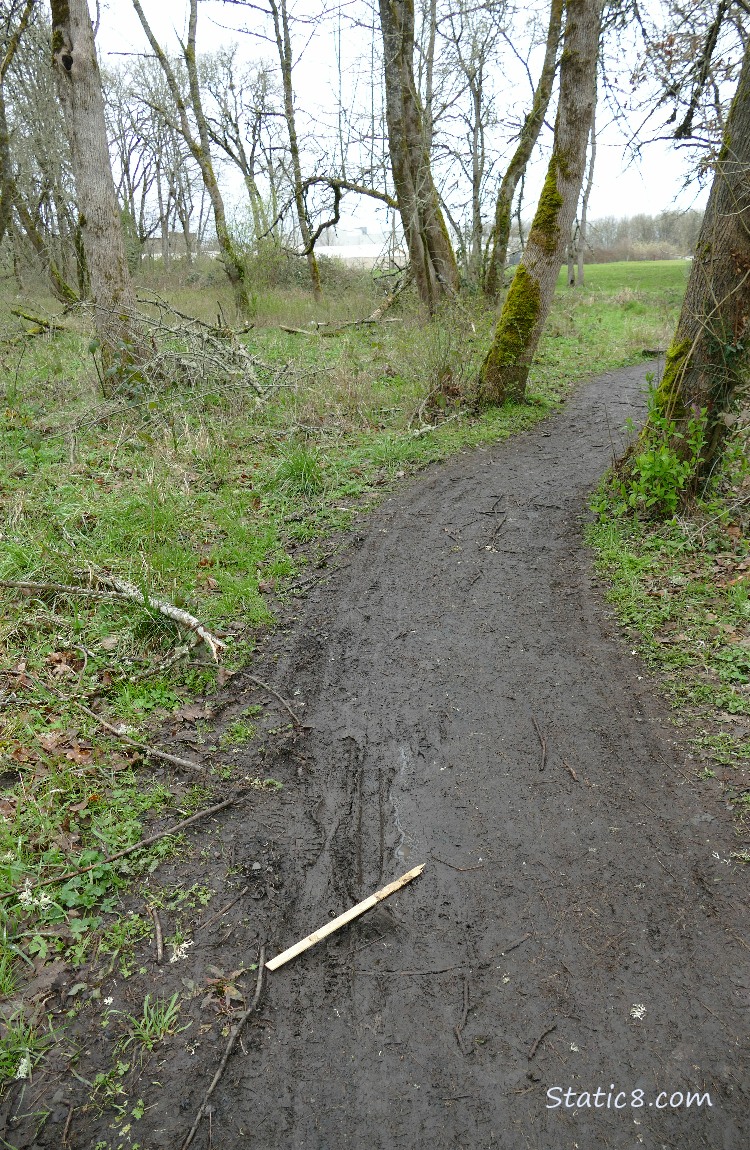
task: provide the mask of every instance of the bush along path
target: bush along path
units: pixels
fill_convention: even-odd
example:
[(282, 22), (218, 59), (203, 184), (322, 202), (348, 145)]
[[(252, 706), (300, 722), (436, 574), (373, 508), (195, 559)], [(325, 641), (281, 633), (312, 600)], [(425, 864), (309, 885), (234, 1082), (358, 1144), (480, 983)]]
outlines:
[[(645, 371), (633, 368), (602, 376), (576, 394), (559, 414), (508, 442), (474, 451), (432, 468), (373, 512), (289, 625), (277, 630), (252, 669), (287, 698), (301, 722), (267, 745), (263, 765), (240, 748), (237, 765), (249, 776), (271, 776), (286, 784), (272, 802), (220, 811), (203, 826), (193, 856), (166, 859), (152, 912), (161, 928), (147, 948), (134, 938), (117, 962), (59, 978), (43, 1000), (51, 1026), (68, 1024), (54, 1056), (7, 1096), (0, 1134), (13, 1147), (182, 1147), (194, 1127), (193, 1147), (238, 1148), (466, 1148), (745, 1147), (750, 1133), (746, 1045), (750, 978), (734, 817), (709, 780), (694, 784), (689, 755), (651, 676), (603, 603), (581, 535), (589, 494), (612, 457), (611, 432), (642, 411)], [(270, 957), (421, 862), (423, 875), (365, 916), (259, 981), (262, 948)], [(148, 877), (133, 900), (133, 921), (142, 920), (150, 889)], [(245, 688), (240, 674), (230, 684), (236, 702)], [(203, 907), (208, 886), (219, 898)]]

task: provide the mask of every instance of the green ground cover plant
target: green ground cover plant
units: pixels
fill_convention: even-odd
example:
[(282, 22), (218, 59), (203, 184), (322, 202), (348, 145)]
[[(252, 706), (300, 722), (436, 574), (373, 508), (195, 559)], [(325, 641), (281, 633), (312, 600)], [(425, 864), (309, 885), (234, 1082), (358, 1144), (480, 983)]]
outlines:
[[(739, 835), (745, 834), (750, 806), (750, 523), (750, 418), (746, 396), (740, 397), (722, 466), (710, 476), (698, 496), (686, 502), (680, 454), (669, 452), (667, 435), (654, 450), (664, 453), (660, 467), (649, 474), (646, 463), (624, 482), (617, 470), (605, 478), (592, 504), (597, 519), (588, 532), (598, 566), (611, 585), (608, 594), (628, 638), (655, 672), (675, 706), (675, 720), (692, 725), (695, 768), (704, 780), (715, 779), (740, 819)], [(642, 437), (635, 444), (629, 463), (646, 458), (652, 447)], [(700, 430), (696, 416), (694, 451), (700, 450)]]
[[(588, 269), (586, 290), (561, 288), (531, 378), (530, 402), (474, 415), (470, 396), (495, 317), (480, 300), (466, 297), (428, 322), (406, 292), (379, 323), (331, 331), (336, 325), (370, 315), (384, 291), (363, 274), (338, 273), (347, 281), (317, 306), (300, 286), (266, 287), (256, 295), (255, 326), (241, 337), (264, 385), (264, 398), (237, 380), (202, 378), (163, 386), (148, 395), (103, 396), (84, 322), (66, 315), (59, 331), (28, 338), (13, 317), (0, 318), (0, 361), (5, 390), (0, 406), (0, 642), (4, 651), (0, 687), (0, 927), (5, 937), (2, 987), (51, 956), (76, 964), (114, 953), (126, 973), (134, 938), (154, 929), (147, 918), (130, 927), (119, 903), (122, 891), (184, 845), (173, 835), (110, 864), (108, 857), (142, 840), (154, 818), (175, 820), (211, 801), (212, 787), (232, 781), (235, 768), (224, 762), (197, 792), (184, 782), (157, 782), (103, 721), (132, 739), (150, 742), (159, 726), (216, 689), (231, 671), (249, 662), (259, 633), (274, 623), (271, 595), (282, 598), (310, 560), (310, 547), (348, 527), (362, 508), (409, 473), (459, 450), (509, 436), (543, 418), (585, 375), (639, 361), (644, 353), (665, 347), (686, 281), (687, 264), (612, 264)], [(223, 284), (197, 269), (193, 283), (149, 282), (180, 309), (212, 323), (231, 312)], [(191, 613), (224, 644), (219, 668), (202, 643), (153, 605), (155, 596)], [(100, 573), (130, 581), (144, 602), (54, 588), (101, 589)], [(219, 755), (254, 737), (257, 723), (249, 710), (225, 730)], [(48, 300), (24, 301), (35, 312), (57, 313)], [(64, 881), (53, 881), (85, 867), (91, 870)], [(730, 663), (725, 663), (726, 690), (732, 690)], [(197, 730), (210, 746), (211, 726)]]

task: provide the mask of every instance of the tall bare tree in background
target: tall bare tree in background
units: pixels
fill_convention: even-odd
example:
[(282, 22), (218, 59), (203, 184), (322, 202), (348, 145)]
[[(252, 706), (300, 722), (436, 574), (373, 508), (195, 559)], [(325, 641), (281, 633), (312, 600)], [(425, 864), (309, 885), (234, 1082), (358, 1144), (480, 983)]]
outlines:
[[(133, 0), (133, 6), (153, 51), (163, 71), (174, 106), (173, 124), (181, 133), (200, 170), (213, 210), (217, 240), (223, 265), (233, 290), (236, 305), (239, 313), (248, 314), (250, 307), (247, 290), (244, 260), (234, 244), (228, 225), (224, 201), (216, 175), (211, 153), (210, 136), (204, 111), (198, 72), (196, 45), (198, 0), (190, 0), (188, 35), (182, 49), (188, 84), (188, 97), (184, 94), (174, 67), (156, 39), (139, 0)], [(161, 110), (169, 117), (169, 109)], [(193, 117), (195, 127), (191, 124), (190, 113)]]
[(523, 177), (537, 141), (549, 106), (557, 65), (557, 53), (561, 31), (564, 0), (551, 0), (544, 59), (538, 82), (533, 95), (531, 108), (524, 120), (515, 150), (500, 182), (497, 195), (489, 254), (485, 269), (484, 290), (487, 295), (493, 297), (497, 295), (502, 286), (510, 236), (513, 204), (518, 186)]
[(95, 322), (105, 370), (118, 374), (141, 356), (134, 324), (135, 298), (128, 267), (110, 161), (106, 130), (101, 78), (96, 53), (93, 30), (86, 0), (51, 0), (53, 61), (70, 142), (82, 236), (95, 310)]
[(404, 234), (409, 252), (412, 271), (422, 301), (431, 312), (442, 298), (454, 296), (458, 288), (458, 269), (441, 209), (431, 170), (429, 146), (425, 139), (422, 108), (414, 77), (414, 0), (378, 0), (384, 47), (384, 65), (387, 125), (392, 172)]
[(560, 69), (560, 89), (552, 152), (544, 184), (524, 253), (507, 294), (491, 347), (482, 366), (477, 397), (480, 404), (491, 405), (524, 398), (529, 370), (553, 300), (557, 279), (564, 257), (581, 190), (586, 161), (587, 145), (595, 104), (596, 73), (601, 29), (602, 0), (565, 0), (565, 23), (563, 51)]

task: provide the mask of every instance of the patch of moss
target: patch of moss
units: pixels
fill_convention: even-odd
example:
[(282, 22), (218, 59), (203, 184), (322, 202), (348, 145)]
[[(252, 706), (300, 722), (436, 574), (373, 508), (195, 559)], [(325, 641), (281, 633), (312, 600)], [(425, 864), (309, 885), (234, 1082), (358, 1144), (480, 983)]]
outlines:
[(558, 156), (552, 155), (542, 191), (529, 235), (529, 241), (536, 244), (546, 252), (551, 253), (556, 250), (559, 238), (558, 216), (563, 202), (562, 196), (557, 187)]
[(507, 294), (491, 347), (483, 364), (480, 374), (480, 402), (491, 405), (503, 403), (506, 398), (522, 399), (528, 368), (525, 353), (540, 311), (541, 295), (539, 283), (521, 263), (517, 269)]
[(671, 418), (680, 418), (684, 413), (684, 406), (681, 394), (681, 382), (692, 347), (692, 341), (686, 338), (678, 342), (674, 340), (667, 353), (664, 372), (656, 394), (656, 405), (659, 411)]

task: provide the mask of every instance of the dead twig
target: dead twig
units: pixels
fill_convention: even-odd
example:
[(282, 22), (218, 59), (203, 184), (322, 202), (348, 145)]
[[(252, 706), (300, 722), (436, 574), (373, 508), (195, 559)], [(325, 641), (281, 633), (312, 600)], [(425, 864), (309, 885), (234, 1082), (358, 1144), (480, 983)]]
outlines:
[[(87, 873), (99, 867), (108, 866), (138, 850), (142, 850), (165, 837), (178, 833), (194, 823), (218, 812), (236, 803), (247, 793), (258, 788), (254, 783), (237, 789), (230, 797), (217, 804), (202, 810), (176, 824), (155, 833), (116, 853), (82, 868), (77, 869), (35, 884), (36, 889), (67, 882), (74, 878)], [(22, 892), (18, 889), (0, 894), (0, 903)]]
[(540, 729), (535, 717), (532, 715), (532, 722), (540, 742), (541, 748), (541, 760), (539, 768), (540, 772), (545, 770), (547, 755), (547, 742)]
[(530, 1062), (536, 1054), (539, 1047), (545, 1037), (557, 1029), (557, 1023), (554, 1023), (542, 1032), (542, 1033), (534, 1042), (529, 1052), (527, 1057)]
[(242, 677), (250, 681), (276, 698), (288, 712), (295, 726), (300, 728), (301, 721), (284, 698), (272, 687), (255, 676), (246, 672), (242, 672)]
[(248, 892), (251, 887), (245, 886), (233, 900), (225, 906), (216, 914), (209, 919), (205, 923), (198, 925), (195, 934), (207, 928), (222, 917), (240, 901)]
[(163, 961), (163, 936), (162, 929), (157, 909), (152, 905), (149, 910), (154, 923), (155, 930), (156, 958), (157, 964), (161, 965)]
[(527, 933), (502, 951), (500, 956), (505, 956), (520, 946), (526, 941), (532, 937), (532, 933)]
[(265, 947), (261, 945), (258, 962), (258, 971), (254, 996), (249, 1006), (239, 1018), (233, 1027), (220, 1063), (206, 1092), (191, 1128), (181, 1146), (181, 1150), (188, 1150), (194, 1139), (210, 1099), (220, 1081), (233, 1050), (250, 1015), (255, 1011), (261, 996), (265, 965)]
[(64, 1147), (68, 1145), (68, 1136), (75, 1108), (72, 1104), (69, 1107), (68, 1113), (62, 1135), (62, 1146)]
[(467, 1020), (469, 1007), (469, 983), (468, 974), (464, 973), (463, 996), (463, 1008), (461, 1020), (454, 1028), (454, 1032), (463, 1055), (467, 1054), (466, 1053), (462, 1037), (462, 1033)]
[(565, 769), (571, 776), (575, 782), (579, 783), (580, 781), (574, 769), (564, 760), (562, 760), (562, 765)]
[(469, 867), (460, 867), (443, 860), (436, 856), (432, 855), (430, 856), (433, 860), (442, 864), (459, 873), (465, 873), (478, 870), (483, 868), (483, 864)]

